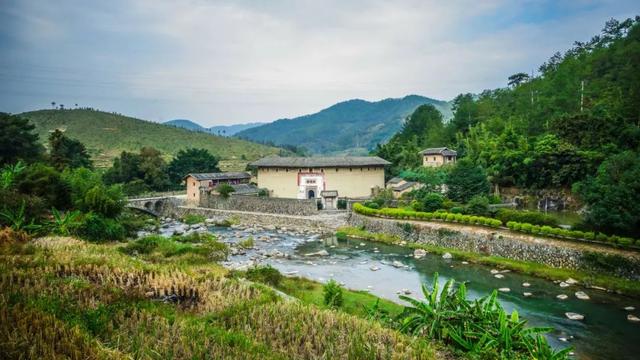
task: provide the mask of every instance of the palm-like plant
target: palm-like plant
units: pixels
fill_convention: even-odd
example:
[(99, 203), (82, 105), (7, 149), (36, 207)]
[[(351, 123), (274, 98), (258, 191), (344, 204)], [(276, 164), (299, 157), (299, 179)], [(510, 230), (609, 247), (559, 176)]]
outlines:
[(67, 236), (71, 234), (73, 230), (81, 223), (79, 219), (81, 215), (80, 211), (77, 210), (64, 214), (54, 208), (52, 208), (53, 221), (49, 222), (48, 225), (50, 229), (53, 233), (58, 235)]
[(508, 315), (497, 300), (497, 291), (493, 291), (490, 295), (471, 301), (466, 299), (466, 287), (463, 282), (455, 288), (455, 280), (449, 279), (440, 290), (438, 279), (437, 272), (434, 276), (432, 290), (423, 283), (422, 290), (426, 300), (422, 301), (405, 296), (399, 297), (409, 303), (402, 315), (401, 330), (410, 334), (439, 339), (459, 347), (472, 354), (480, 355), (487, 354), (498, 354), (503, 358), (511, 358), (532, 357), (538, 359), (565, 359), (572, 348), (556, 351), (551, 348), (542, 334), (549, 332), (551, 328), (536, 327), (526, 328), (526, 320), (521, 320), (516, 310)]
[(23, 201), (17, 211), (11, 211), (5, 207), (3, 211), (0, 212), (0, 217), (4, 219), (5, 221), (13, 230), (18, 231), (35, 232), (41, 229), (41, 226), (34, 223), (34, 221), (27, 222), (27, 218), (25, 212), (26, 207), (26, 203)]
[(26, 167), (21, 161), (19, 161), (13, 165), (7, 165), (0, 170), (0, 188), (5, 190), (11, 188), (16, 178)]

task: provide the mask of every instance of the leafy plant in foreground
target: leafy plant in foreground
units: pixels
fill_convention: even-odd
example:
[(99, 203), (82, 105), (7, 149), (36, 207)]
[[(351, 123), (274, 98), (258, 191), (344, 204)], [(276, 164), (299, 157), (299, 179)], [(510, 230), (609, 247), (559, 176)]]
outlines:
[(440, 288), (437, 272), (433, 280), (433, 286), (431, 290), (423, 283), (422, 290), (425, 297), (424, 302), (401, 294), (400, 298), (410, 304), (401, 315), (401, 331), (414, 335), (440, 339), (475, 355), (484, 355), (495, 354), (505, 358), (565, 359), (571, 348), (554, 351), (542, 335), (551, 330), (550, 328), (526, 327), (526, 320), (520, 320), (518, 313), (515, 311), (508, 315), (497, 300), (497, 292), (493, 291), (490, 295), (472, 301), (466, 299), (466, 287), (463, 282), (455, 288), (455, 280), (450, 279)]
[(324, 304), (332, 308), (339, 308), (343, 303), (343, 294), (341, 286), (334, 280), (332, 279), (324, 285), (323, 290), (324, 300)]

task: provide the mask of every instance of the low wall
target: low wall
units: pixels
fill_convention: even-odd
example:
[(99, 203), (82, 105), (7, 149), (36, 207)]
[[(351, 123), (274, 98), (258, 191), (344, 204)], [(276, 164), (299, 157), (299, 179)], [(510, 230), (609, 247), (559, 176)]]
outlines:
[(198, 207), (178, 206), (173, 213), (165, 215), (179, 218), (187, 214), (196, 214), (220, 222), (227, 220), (244, 225), (249, 225), (274, 226), (280, 228), (284, 228), (300, 230), (305, 230), (305, 229), (323, 232), (334, 232), (339, 227), (347, 224), (347, 212), (336, 213), (332, 215), (298, 216), (252, 212), (214, 209)]
[(218, 195), (213, 195), (206, 192), (201, 192), (200, 197), (199, 207), (223, 210), (230, 210), (245, 211), (304, 216), (313, 215), (318, 213), (316, 200), (312, 199), (299, 199), (273, 198), (252, 196), (232, 195), (227, 198), (224, 198)]
[(499, 231), (477, 230), (462, 228), (454, 230), (449, 227), (437, 226), (437, 224), (409, 222), (367, 217), (353, 212), (349, 219), (349, 226), (361, 227), (371, 232), (388, 234), (397, 236), (406, 241), (432, 245), (488, 255), (493, 255), (515, 260), (534, 262), (557, 268), (563, 268), (602, 272), (634, 280), (640, 279), (640, 256), (637, 254), (617, 252), (599, 248), (574, 246), (563, 246), (557, 241), (549, 241), (542, 239), (527, 241), (521, 239), (507, 231)]

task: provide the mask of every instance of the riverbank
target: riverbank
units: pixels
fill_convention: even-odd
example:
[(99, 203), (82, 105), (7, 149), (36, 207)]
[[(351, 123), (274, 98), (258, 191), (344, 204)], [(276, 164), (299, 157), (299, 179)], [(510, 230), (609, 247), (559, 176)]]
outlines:
[(516, 271), (520, 273), (558, 282), (571, 278), (577, 280), (586, 287), (602, 291), (611, 291), (635, 298), (640, 298), (640, 282), (596, 273), (571, 269), (556, 268), (537, 263), (510, 259), (504, 257), (485, 255), (478, 253), (423, 243), (409, 242), (396, 235), (372, 232), (354, 227), (343, 227), (338, 229), (338, 233), (351, 238), (404, 246), (414, 249), (421, 249), (439, 255), (449, 253), (455, 258), (489, 266)]

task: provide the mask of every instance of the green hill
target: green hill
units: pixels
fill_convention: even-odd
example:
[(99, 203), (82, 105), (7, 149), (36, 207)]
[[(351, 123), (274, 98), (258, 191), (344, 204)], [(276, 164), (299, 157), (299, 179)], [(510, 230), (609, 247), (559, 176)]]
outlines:
[(141, 147), (152, 146), (165, 154), (168, 159), (182, 149), (190, 147), (207, 149), (216, 156), (224, 160), (221, 165), (226, 168), (241, 168), (243, 163), (271, 154), (279, 153), (279, 149), (238, 139), (222, 137), (200, 132), (196, 132), (112, 113), (85, 109), (74, 109), (70, 110), (41, 110), (19, 114), (31, 120), (35, 126), (41, 142), (46, 143), (49, 132), (57, 128), (63, 129), (69, 137), (77, 139), (87, 146), (97, 167), (109, 166), (113, 158), (123, 151), (138, 151)]
[(272, 142), (276, 144), (285, 144), (302, 146), (315, 153), (340, 153), (363, 154), (374, 148), (379, 143), (384, 143), (395, 133), (401, 129), (404, 119), (419, 106), (425, 104), (432, 104), (442, 113), (445, 119), (451, 118), (451, 111), (449, 102), (436, 100), (416, 95), (412, 95), (397, 99), (389, 99), (373, 102), (358, 99), (341, 102), (317, 113), (290, 119), (283, 119), (267, 124), (239, 132), (236, 136), (261, 142)]

